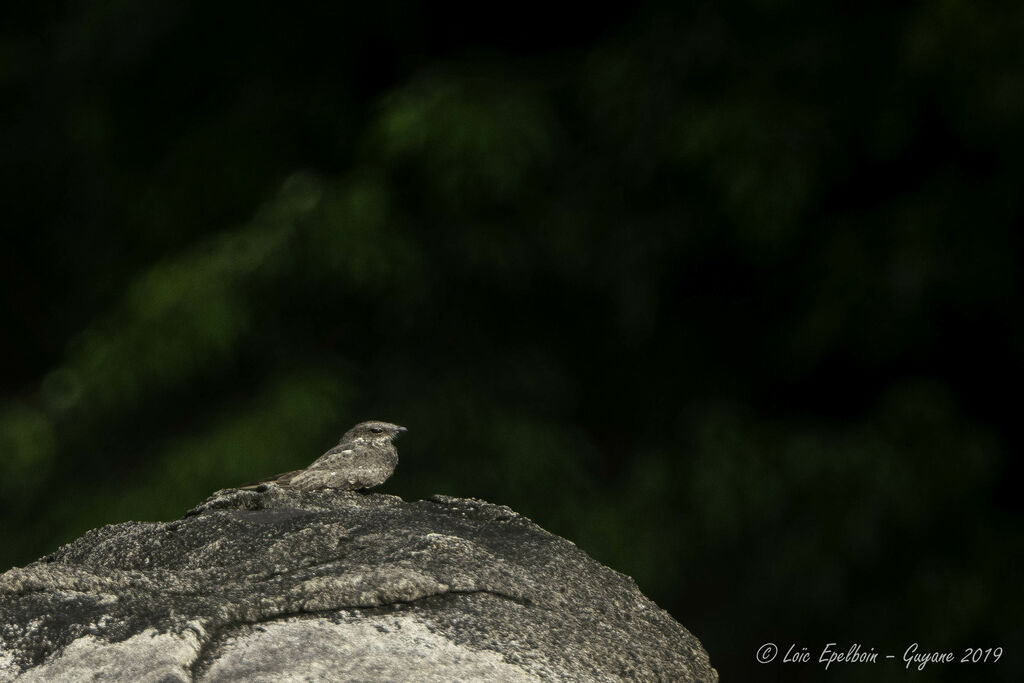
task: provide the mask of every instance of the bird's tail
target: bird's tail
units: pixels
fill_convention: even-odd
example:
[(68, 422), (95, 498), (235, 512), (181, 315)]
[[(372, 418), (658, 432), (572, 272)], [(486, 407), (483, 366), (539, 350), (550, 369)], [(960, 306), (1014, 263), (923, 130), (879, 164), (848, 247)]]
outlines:
[(286, 484), (292, 477), (304, 470), (295, 470), (276, 475), (247, 484), (236, 487), (238, 489), (242, 490), (259, 488), (258, 487), (266, 483), (275, 482), (281, 484)]

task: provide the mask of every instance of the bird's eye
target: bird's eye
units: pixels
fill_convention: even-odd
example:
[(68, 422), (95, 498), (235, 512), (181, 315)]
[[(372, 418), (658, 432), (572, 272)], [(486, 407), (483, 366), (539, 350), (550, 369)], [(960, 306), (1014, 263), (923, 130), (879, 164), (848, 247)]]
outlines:
[(380, 428), (371, 428), (371, 431), (375, 433), (382, 433), (384, 429)]

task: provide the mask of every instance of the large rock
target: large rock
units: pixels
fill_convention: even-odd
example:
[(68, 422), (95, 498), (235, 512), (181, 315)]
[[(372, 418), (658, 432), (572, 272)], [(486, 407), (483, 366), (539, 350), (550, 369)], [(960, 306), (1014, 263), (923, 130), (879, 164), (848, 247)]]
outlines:
[(508, 508), (476, 500), (441, 497), (412, 503), (387, 495), (332, 491), (292, 491), (271, 485), (255, 491), (223, 490), (179, 520), (167, 523), (128, 522), (94, 530), (36, 563), (0, 574), (0, 680), (42, 681), (87, 679), (147, 681), (302, 680), (518, 681), (531, 679), (716, 681), (717, 675), (697, 638), (642, 594), (631, 579), (600, 565), (571, 543), (545, 531)]

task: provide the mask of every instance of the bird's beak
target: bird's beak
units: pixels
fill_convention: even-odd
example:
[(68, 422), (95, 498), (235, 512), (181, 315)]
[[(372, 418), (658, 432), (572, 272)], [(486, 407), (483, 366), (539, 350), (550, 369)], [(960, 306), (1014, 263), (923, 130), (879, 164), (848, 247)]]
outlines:
[(408, 429), (402, 426), (396, 426), (397, 428), (397, 433), (400, 434), (408, 431)]

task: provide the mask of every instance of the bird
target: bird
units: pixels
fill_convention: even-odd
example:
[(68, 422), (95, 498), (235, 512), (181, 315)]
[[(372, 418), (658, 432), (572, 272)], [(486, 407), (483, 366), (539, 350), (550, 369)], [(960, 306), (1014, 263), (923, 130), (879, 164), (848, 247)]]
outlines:
[(252, 489), (262, 487), (272, 483), (285, 488), (307, 490), (327, 488), (353, 491), (372, 488), (386, 481), (393, 473), (398, 461), (397, 449), (391, 441), (408, 430), (404, 427), (384, 421), (366, 421), (358, 424), (346, 431), (337, 444), (304, 469), (286, 472), (240, 487), (242, 489)]

